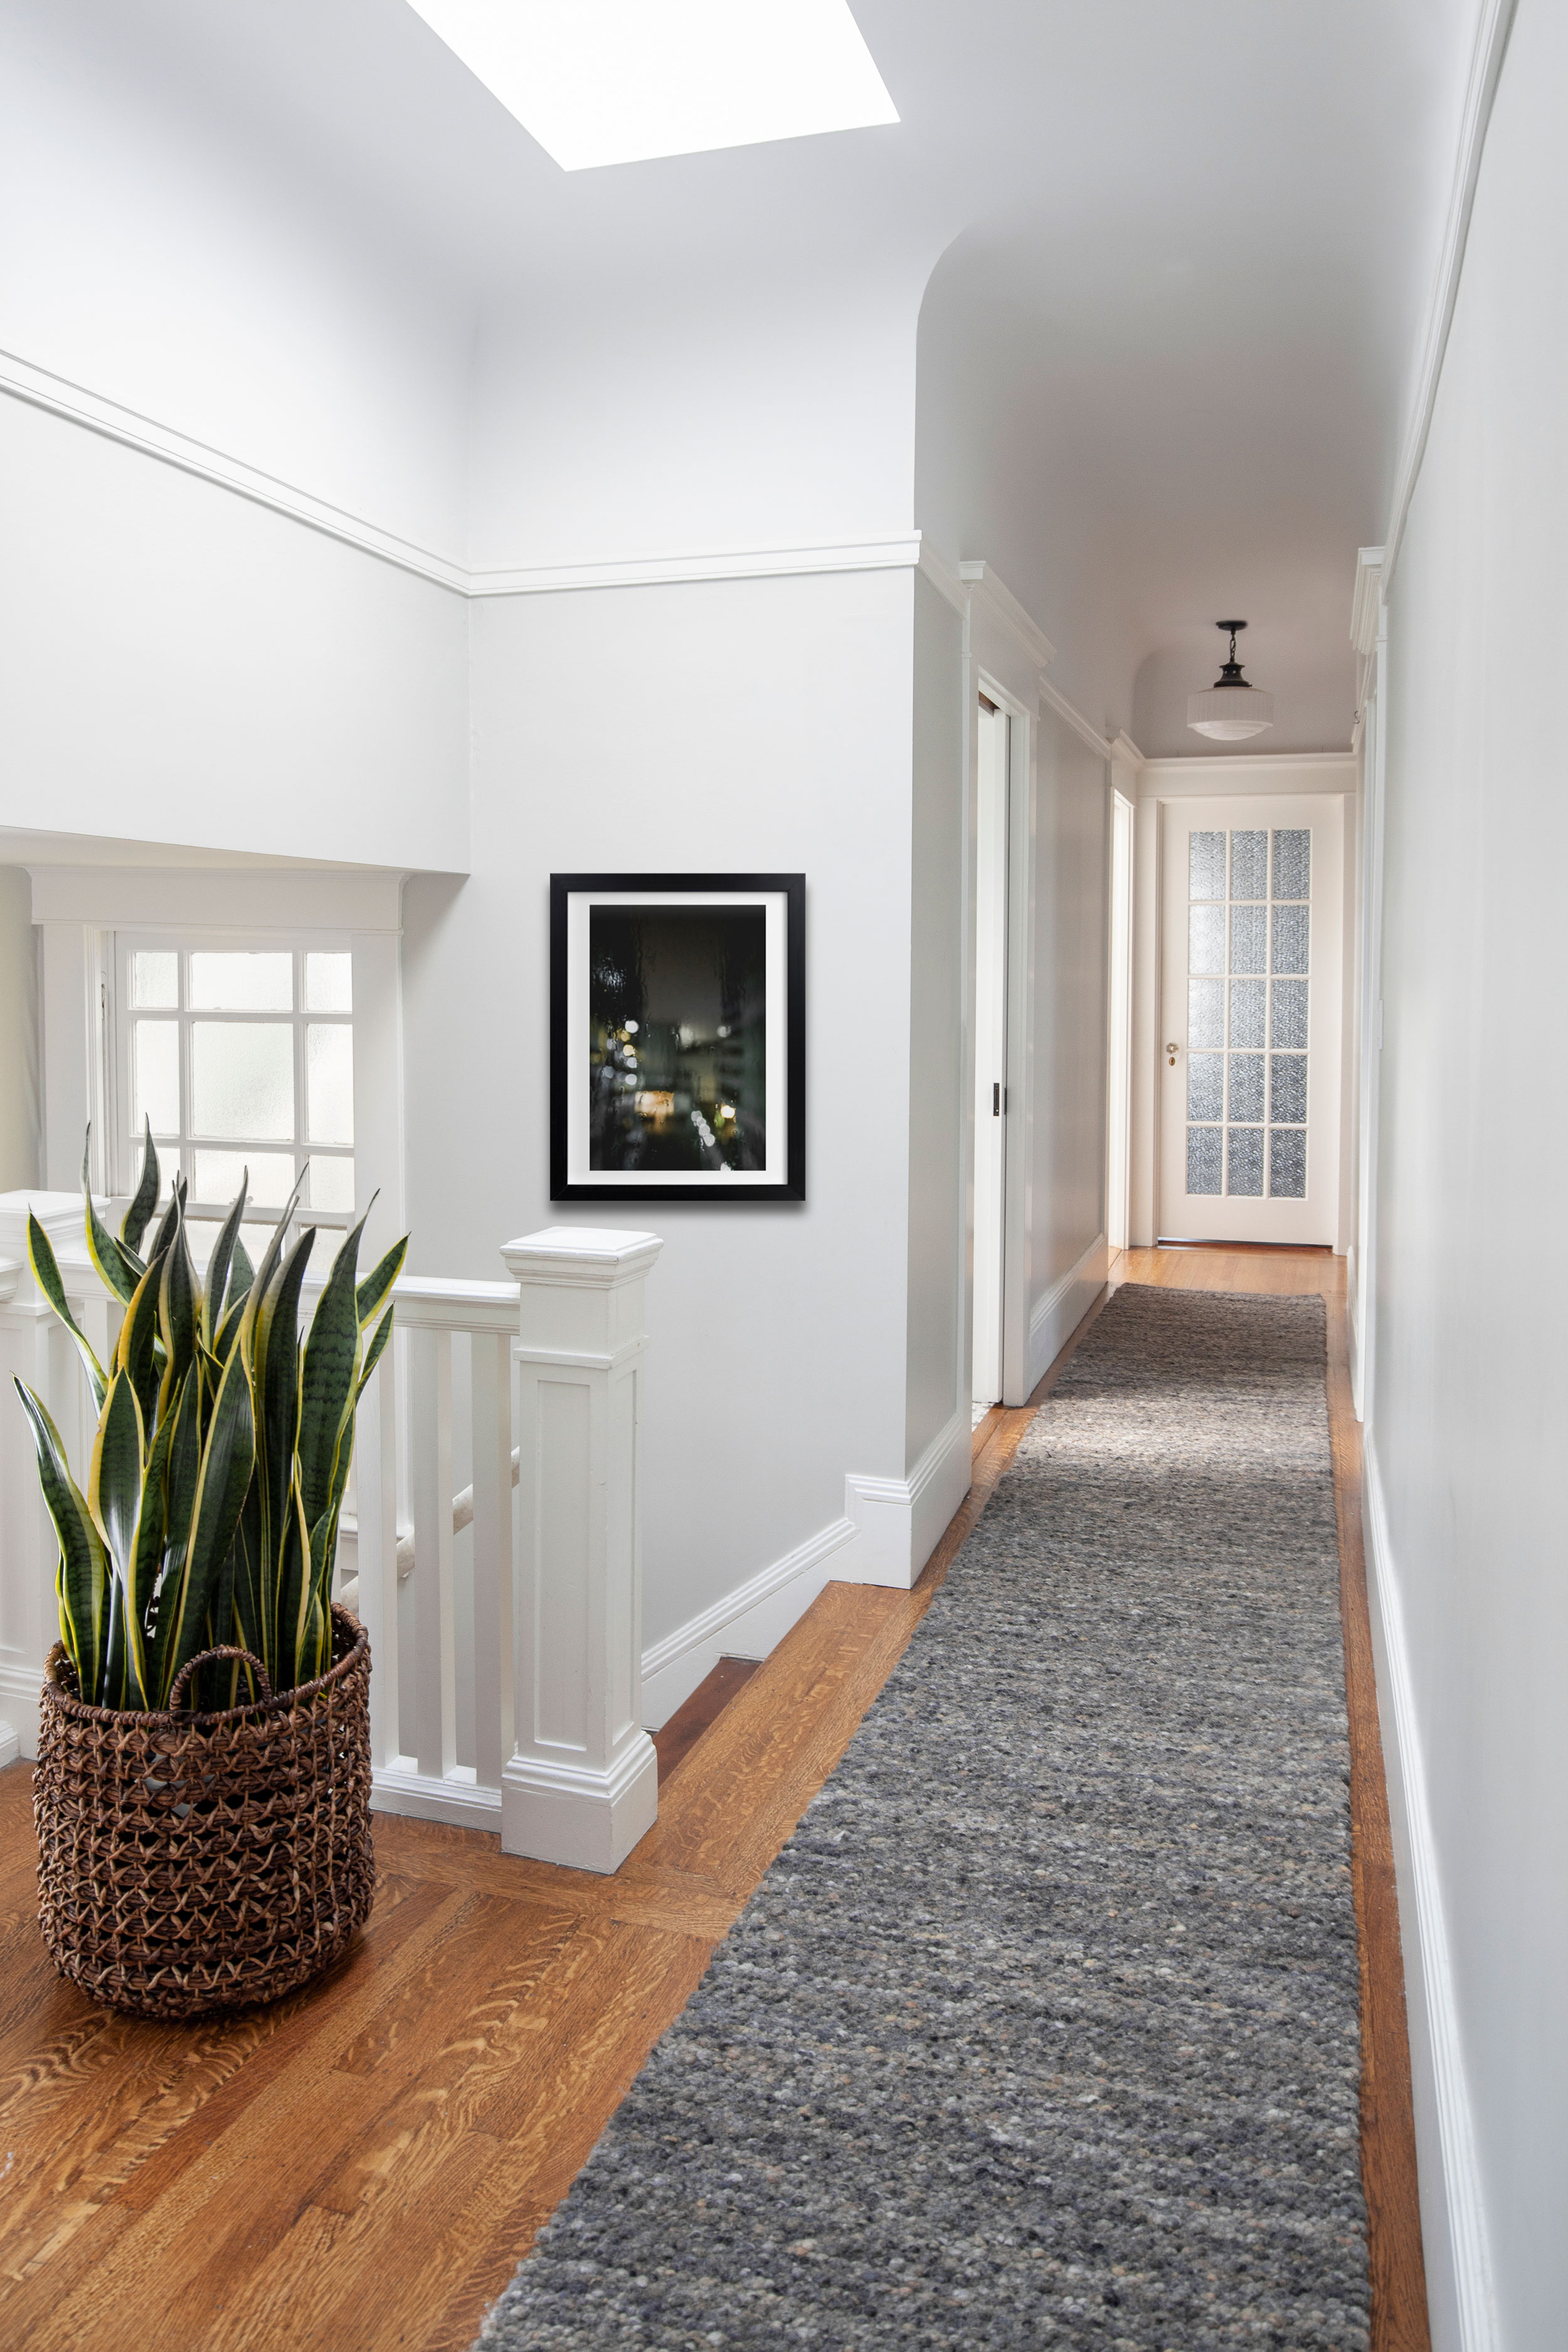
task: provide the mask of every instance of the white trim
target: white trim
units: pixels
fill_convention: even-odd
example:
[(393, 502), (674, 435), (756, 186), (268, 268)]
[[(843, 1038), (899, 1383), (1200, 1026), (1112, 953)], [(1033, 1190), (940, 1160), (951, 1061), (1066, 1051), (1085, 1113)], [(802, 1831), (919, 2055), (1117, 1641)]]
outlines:
[(1110, 743), (1110, 756), (1116, 763), (1131, 769), (1136, 777), (1148, 764), (1147, 758), (1124, 730), (1120, 730)]
[(1385, 558), (1385, 548), (1378, 546), (1359, 549), (1352, 593), (1350, 635), (1353, 647), (1364, 659), (1370, 657), (1376, 646), (1381, 620), (1382, 583)]
[(963, 560), (959, 566), (960, 580), (969, 588), (971, 600), (982, 606), (994, 622), (1007, 632), (1022, 647), (1037, 669), (1047, 667), (1056, 657), (1056, 648), (985, 560)]
[(408, 1759), (407, 1765), (373, 1766), (371, 1807), (374, 1811), (449, 1823), (497, 1833), (500, 1825), (501, 1795), (500, 1789), (477, 1784), (471, 1777), (459, 1773), (449, 1779), (421, 1775)]
[(967, 622), (970, 610), (970, 594), (966, 583), (960, 574), (922, 534), (916, 534), (920, 541), (920, 551), (917, 568), (959, 615)]
[[(18, 1744), (9, 1754), (3, 1753), (5, 1741), (0, 1740), (0, 1764), (13, 1760), (17, 1753), (30, 1759), (37, 1758), (43, 1676), (42, 1666), (16, 1663), (0, 1663), (0, 1708), (4, 1708), (4, 1731)], [(47, 1634), (51, 1646), (56, 1636), (52, 1627)]]
[(1292, 795), (1306, 793), (1354, 794), (1359, 766), (1353, 751), (1282, 754), (1181, 755), (1146, 759), (1138, 777), (1139, 802), (1199, 797)]
[(967, 1398), (930, 1444), (906, 1478), (846, 1474), (844, 1507), (854, 1530), (847, 1541), (839, 1580), (908, 1590), (915, 1584), (940, 1537), (963, 1501), (972, 1483), (973, 1413)]
[[(1417, 2155), (1437, 2159), (1418, 2164), (1426, 2209), (1441, 2197), (1443, 2231), (1434, 2231), (1429, 2210), (1424, 2233), (1429, 2279), (1446, 2257), (1450, 2276), (1438, 2287), (1451, 2295), (1460, 2352), (1500, 2352), (1501, 2335), (1492, 2284), (1483, 2191), (1427, 1784), (1403, 1607), (1374, 1445), (1369, 1433), (1364, 1458), (1365, 1537), (1371, 1612), (1384, 1692), (1384, 1748), (1401, 1872), (1400, 1906), (1407, 2005), (1413, 2011), (1412, 2057), (1416, 2076)], [(1435, 2125), (1436, 2147), (1420, 2145)], [(1421, 2084), (1422, 2058), (1430, 2079)]]
[(185, 932), (237, 929), (273, 934), (401, 932), (402, 871), (280, 866), (247, 869), (38, 864), (30, 867), (33, 923), (70, 922), (120, 929), (170, 929)]
[(830, 1580), (829, 1562), (855, 1534), (854, 1521), (841, 1517), (645, 1651), (642, 1657), (643, 1718), (646, 1727), (656, 1729), (668, 1718), (725, 1654), (761, 1658), (771, 1653)]
[(0, 1718), (0, 1770), (18, 1760), (21, 1753), (18, 1735), (9, 1722)]
[(1102, 1231), (1065, 1273), (1050, 1285), (1036, 1303), (1030, 1314), (1027, 1388), (1031, 1394), (1086, 1313), (1107, 1277), (1109, 1256), (1107, 1239)]
[(745, 548), (714, 551), (622, 558), (580, 563), (512, 567), (465, 574), (462, 592), (472, 597), (506, 596), (837, 572), (920, 568), (934, 579), (940, 567), (923, 561), (920, 532), (907, 532), (886, 538), (790, 548)]
[(1043, 676), (1037, 683), (1040, 700), (1065, 720), (1089, 746), (1103, 759), (1110, 761), (1116, 749), (1069, 700)]
[(1429, 305), (1413, 403), (1396, 470), (1384, 568), (1384, 593), (1397, 565), (1409, 509), (1426, 451), (1459, 286), (1482, 155), (1517, 0), (1480, 0), (1453, 173), (1442, 252)]
[(642, 1672), (645, 1683), (662, 1674), (689, 1652), (708, 1643), (754, 1607), (827, 1559), (851, 1539), (855, 1530), (852, 1519), (840, 1517), (765, 1568), (642, 1653)]

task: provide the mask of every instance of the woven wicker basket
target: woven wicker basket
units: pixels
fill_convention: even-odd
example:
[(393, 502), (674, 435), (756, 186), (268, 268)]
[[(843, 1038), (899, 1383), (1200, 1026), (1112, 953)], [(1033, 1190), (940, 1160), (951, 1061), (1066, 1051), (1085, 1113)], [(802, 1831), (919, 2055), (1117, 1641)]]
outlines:
[(171, 2019), (270, 2000), (301, 1984), (336, 1958), (369, 1914), (375, 1883), (370, 1824), (369, 1650), (365, 1632), (336, 1603), (332, 1607), (334, 1664), (320, 1679), (247, 1707), (210, 1714), (118, 1712), (81, 1702), (63, 1647), (51, 1652), (44, 1688), (34, 1798), (39, 1848), (40, 1926), (58, 1969), (96, 2001), (139, 2015)]

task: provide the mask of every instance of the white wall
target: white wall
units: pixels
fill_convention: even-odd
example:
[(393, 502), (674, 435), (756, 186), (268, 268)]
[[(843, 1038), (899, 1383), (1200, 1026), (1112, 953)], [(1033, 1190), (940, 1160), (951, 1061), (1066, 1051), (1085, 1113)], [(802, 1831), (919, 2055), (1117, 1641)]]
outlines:
[(0, 865), (0, 1192), (23, 1189), (39, 1183), (39, 1029), (37, 1002), (37, 957), (32, 922), (28, 876), (20, 868)]
[[(1435, 2344), (1531, 2352), (1563, 2341), (1568, 2287), (1568, 2014), (1563, 1972), (1568, 1944), (1568, 1535), (1562, 1486), (1568, 1411), (1568, 1268), (1558, 1243), (1568, 1145), (1561, 966), (1568, 845), (1568, 762), (1555, 685), (1567, 626), (1568, 449), (1563, 424), (1568, 387), (1568, 164), (1560, 100), (1568, 79), (1568, 16), (1541, 0), (1521, 0), (1490, 126), (1454, 322), (1428, 443), (1390, 597), (1375, 1370), (1370, 1420), (1374, 1525), (1382, 1507), (1385, 1734), (1395, 1805)], [(1471, 2186), (1489, 2240), (1495, 2333), (1487, 2330), (1485, 2280), (1463, 2256)], [(1467, 2173), (1463, 2111), (1467, 2089), (1476, 2170)], [(1468, 2333), (1458, 2314), (1473, 2288)]]

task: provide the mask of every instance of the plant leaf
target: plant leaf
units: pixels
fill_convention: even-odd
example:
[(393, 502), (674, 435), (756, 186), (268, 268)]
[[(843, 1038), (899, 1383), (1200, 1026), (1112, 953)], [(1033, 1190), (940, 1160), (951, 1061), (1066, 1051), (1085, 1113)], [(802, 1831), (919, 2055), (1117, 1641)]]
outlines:
[(17, 1378), (14, 1382), (32, 1428), (43, 1495), (61, 1547), (57, 1582), (62, 1641), (76, 1670), (80, 1696), (90, 1704), (98, 1704), (104, 1674), (108, 1626), (109, 1564), (107, 1553), (86, 1502), (71, 1476), (59, 1433), (42, 1402)]
[(110, 1234), (99, 1217), (92, 1197), (89, 1179), (90, 1122), (87, 1133), (81, 1173), (87, 1246), (92, 1262), (105, 1286), (122, 1301), (128, 1303), (144, 1269), (142, 1262)]
[(142, 1413), (144, 1435), (152, 1430), (155, 1419), (160, 1389), (160, 1378), (156, 1360), (162, 1261), (155, 1258), (141, 1279), (123, 1319), (110, 1366), (111, 1373), (121, 1369), (130, 1374)]
[(408, 1236), (405, 1235), (399, 1242), (394, 1244), (357, 1287), (356, 1301), (358, 1318), (362, 1328), (370, 1322), (402, 1272), (408, 1247)]
[(74, 1340), (87, 1370), (97, 1409), (100, 1410), (107, 1393), (108, 1381), (92, 1348), (72, 1317), (49, 1238), (33, 1213), (29, 1210), (27, 1235), (29, 1261), (41, 1291)]
[(168, 1400), (195, 1356), (201, 1294), (184, 1231), (183, 1195), (177, 1193), (174, 1207), (174, 1226), (163, 1258), (159, 1307), (160, 1331), (166, 1356), (161, 1405), (166, 1411)]
[(247, 1295), (253, 1284), (255, 1270), (241, 1236), (237, 1235), (231, 1265), (229, 1307), (238, 1303)]
[(344, 1238), (316, 1307), (303, 1353), (298, 1456), (300, 1488), (307, 1524), (312, 1528), (329, 1504), (345, 1414), (352, 1416), (361, 1349), (355, 1287), (357, 1252), (365, 1220), (362, 1219)]
[(146, 1226), (155, 1208), (160, 1182), (160, 1167), (148, 1117), (145, 1121), (142, 1165), (138, 1187), (121, 1222), (121, 1239), (132, 1252), (139, 1250)]
[(255, 1437), (250, 1389), (242, 1357), (236, 1351), (225, 1368), (199, 1466), (174, 1617), (166, 1647), (162, 1642), (163, 1703), (181, 1666), (205, 1644), (205, 1630), (217, 1577), (233, 1541), (255, 1465)]
[(220, 1326), (231, 1263), (247, 1200), (248, 1178), (247, 1170), (243, 1172), (241, 1187), (222, 1224), (208, 1264), (202, 1313), (202, 1336), (211, 1348), (215, 1332)]
[(392, 1335), (395, 1307), (389, 1307), (365, 1350), (355, 1396), (356, 1405)]

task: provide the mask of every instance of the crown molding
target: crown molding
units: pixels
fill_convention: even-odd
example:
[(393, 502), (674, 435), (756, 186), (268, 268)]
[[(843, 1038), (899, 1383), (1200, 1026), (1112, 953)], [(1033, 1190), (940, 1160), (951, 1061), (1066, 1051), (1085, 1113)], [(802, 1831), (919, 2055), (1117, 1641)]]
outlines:
[(1443, 246), (1427, 315), (1413, 403), (1396, 470), (1384, 568), (1384, 591), (1392, 582), (1427, 441), (1459, 287), (1481, 159), (1518, 0), (1480, 0), (1452, 178)]
[(1026, 609), (999, 579), (994, 568), (985, 560), (963, 560), (959, 566), (959, 577), (967, 589), (972, 603), (980, 605), (994, 622), (1014, 637), (1037, 668), (1047, 667), (1056, 657), (1056, 649)]
[(1041, 702), (1058, 715), (1102, 760), (1110, 761), (1116, 747), (1096, 729), (1080, 711), (1045, 677), (1041, 677), (1037, 685)]
[(1140, 773), (1148, 764), (1146, 757), (1123, 729), (1120, 730), (1111, 742), (1111, 755), (1118, 763), (1130, 767)]
[(1375, 647), (1380, 627), (1382, 593), (1385, 551), (1382, 546), (1359, 549), (1352, 606), (1350, 635), (1354, 648), (1363, 658), (1370, 656)]
[(464, 575), (464, 593), (474, 598), (565, 593), (588, 590), (900, 569), (931, 571), (917, 531), (887, 538), (791, 548), (755, 548), (610, 560), (576, 564), (520, 567), (473, 572)]

